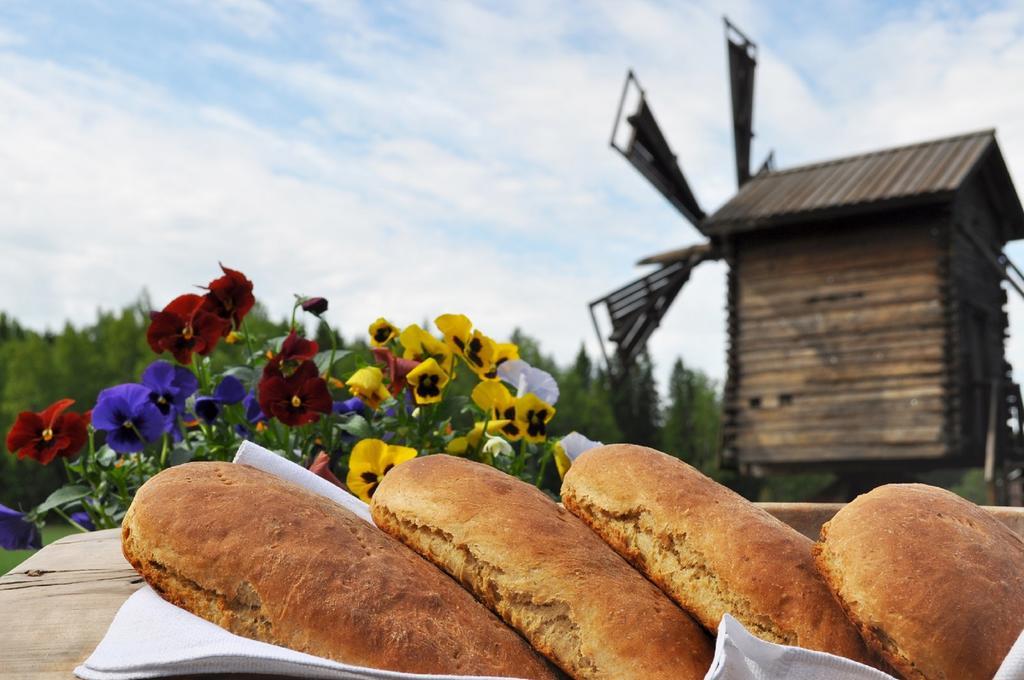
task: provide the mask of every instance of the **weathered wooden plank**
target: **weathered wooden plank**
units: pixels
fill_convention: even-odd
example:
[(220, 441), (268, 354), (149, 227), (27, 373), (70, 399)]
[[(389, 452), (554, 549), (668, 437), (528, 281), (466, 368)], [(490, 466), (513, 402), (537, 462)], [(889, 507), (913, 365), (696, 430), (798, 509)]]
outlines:
[(897, 413), (908, 412), (945, 412), (949, 406), (948, 399), (937, 396), (918, 397), (878, 398), (875, 394), (859, 395), (817, 395), (806, 399), (790, 394), (782, 395), (768, 393), (761, 397), (761, 406), (756, 409), (749, 408), (749, 404), (739, 404), (735, 410), (729, 413), (748, 414), (750, 418), (766, 423), (776, 420), (790, 420), (796, 412), (798, 417), (811, 419), (851, 418), (857, 414), (879, 410), (891, 411)]
[(873, 409), (853, 410), (845, 415), (837, 413), (826, 415), (808, 413), (796, 408), (784, 407), (768, 410), (747, 408), (738, 412), (729, 425), (730, 431), (758, 433), (769, 432), (812, 432), (816, 431), (839, 432), (850, 432), (868, 429), (898, 429), (905, 430), (923, 427), (942, 427), (946, 416), (944, 409), (919, 410), (915, 408), (898, 410)]
[(120, 538), (117, 529), (87, 535), (73, 536), (58, 541), (33, 556), (0, 579), (0, 611), (5, 621), (21, 623), (6, 627), (0, 650), (0, 667), (5, 677), (70, 679), (72, 669), (87, 657), (102, 637), (121, 603), (142, 584), (142, 580), (120, 554)]
[(828, 287), (780, 292), (764, 292), (753, 288), (743, 291), (739, 297), (738, 310), (741, 319), (750, 319), (768, 315), (789, 316), (812, 311), (847, 309), (878, 304), (891, 304), (940, 299), (940, 282), (936, 280), (922, 283), (908, 278), (883, 282), (885, 286), (848, 285), (834, 288)]
[(923, 271), (929, 271), (928, 262), (934, 270), (938, 265), (939, 250), (935, 248), (923, 249), (907, 246), (902, 249), (894, 248), (883, 253), (875, 252), (857, 252), (839, 253), (828, 246), (817, 251), (808, 251), (804, 257), (783, 256), (771, 257), (747, 257), (740, 260), (739, 283), (779, 280), (783, 277), (811, 277), (824, 275), (827, 282), (829, 277), (845, 272), (857, 277), (867, 276), (869, 272), (904, 271), (910, 263), (920, 264)]
[(781, 271), (772, 276), (736, 275), (737, 295), (746, 287), (754, 287), (766, 293), (811, 290), (825, 286), (852, 285), (882, 281), (895, 276), (915, 276), (928, 275), (944, 281), (941, 271), (934, 262), (919, 262), (914, 261), (901, 264), (893, 263), (880, 266), (867, 266), (851, 269), (831, 267), (808, 273), (789, 273)]
[(941, 426), (930, 426), (898, 429), (876, 429), (862, 428), (852, 431), (821, 430), (800, 432), (788, 431), (779, 431), (769, 432), (742, 430), (736, 432), (735, 445), (742, 449), (750, 447), (821, 446), (848, 445), (923, 444), (941, 443), (943, 439), (943, 431)]
[(850, 444), (766, 446), (747, 445), (740, 447), (735, 447), (734, 458), (742, 463), (768, 464), (825, 463), (836, 461), (869, 461), (932, 460), (944, 458), (952, 453), (946, 445), (942, 443), (893, 445), (872, 442), (865, 444)]
[(891, 332), (878, 333), (850, 334), (839, 337), (830, 342), (821, 340), (813, 342), (791, 342), (775, 347), (759, 347), (749, 342), (737, 344), (735, 348), (737, 355), (745, 363), (763, 361), (788, 361), (816, 357), (836, 357), (838, 361), (849, 355), (867, 354), (883, 356), (895, 352), (937, 349), (944, 348), (945, 336), (940, 327), (911, 330), (901, 329)]
[(937, 289), (909, 288), (898, 288), (871, 296), (847, 297), (840, 299), (823, 300), (816, 302), (799, 301), (791, 304), (765, 305), (754, 308), (743, 308), (738, 310), (737, 320), (741, 327), (752, 322), (766, 320), (789, 320), (811, 315), (827, 314), (885, 307), (892, 307), (930, 302), (941, 303), (942, 299)]
[[(869, 380), (844, 384), (839, 389), (835, 384), (829, 383), (818, 384), (810, 383), (800, 386), (793, 386), (780, 392), (792, 394), (794, 399), (819, 396), (841, 401), (846, 398), (859, 399), (869, 395), (884, 399), (900, 396), (904, 397), (945, 395), (948, 389), (943, 376), (927, 375), (929, 376), (876, 378)], [(744, 399), (765, 394), (765, 390), (748, 388), (737, 384), (726, 394)]]
[(916, 361), (944, 361), (945, 349), (937, 343), (907, 347), (892, 347), (883, 349), (840, 352), (810, 351), (800, 354), (792, 354), (786, 358), (752, 356), (741, 351), (739, 356), (742, 369), (742, 376), (752, 376), (756, 374), (776, 372), (782, 367), (789, 371), (810, 370), (816, 371), (824, 369), (846, 367), (865, 367), (873, 365), (885, 365)]
[(945, 310), (938, 299), (904, 304), (890, 304), (850, 310), (811, 312), (804, 315), (781, 319), (747, 320), (739, 317), (738, 333), (741, 342), (746, 337), (762, 338), (844, 333), (865, 330), (901, 328), (943, 323)]
[(738, 383), (745, 388), (779, 389), (808, 384), (859, 382), (872, 378), (933, 375), (941, 374), (946, 366), (940, 358), (918, 361), (867, 363), (859, 366), (854, 364), (841, 364), (795, 368), (789, 370), (747, 372), (743, 366), (738, 375)]

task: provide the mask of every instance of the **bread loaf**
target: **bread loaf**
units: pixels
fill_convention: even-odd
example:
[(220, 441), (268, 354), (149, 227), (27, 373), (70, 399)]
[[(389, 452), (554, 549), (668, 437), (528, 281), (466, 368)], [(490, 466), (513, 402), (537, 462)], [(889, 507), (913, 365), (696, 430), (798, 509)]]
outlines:
[(820, 542), (814, 547), (817, 566), (866, 639), (903, 677), (912, 680), (991, 680), (1024, 626), (1024, 540), (980, 508), (950, 492), (918, 483), (881, 486), (851, 502), (822, 527)]
[(125, 557), (155, 590), (167, 600), (234, 633), (354, 665), (405, 672), (548, 678), (560, 677), (526, 642), (443, 573), (390, 537), (328, 499), (248, 466), (223, 463), (191, 463), (162, 471), (140, 488), (123, 522), (122, 541)]
[(630, 445), (610, 445), (586, 452), (575, 461), (563, 479), (562, 503), (711, 631), (716, 629), (723, 615), (728, 612), (753, 633), (769, 641), (833, 653), (866, 663), (874, 659), (816, 571), (811, 553), (812, 541), (680, 460), (648, 448)]
[(397, 466), (381, 481), (370, 508), (376, 523), (449, 573), (523, 635), (540, 651), (575, 678), (700, 680), (708, 670), (713, 652), (709, 638), (697, 624), (602, 542), (583, 523), (535, 488), (489, 466), (444, 455), (432, 455)]

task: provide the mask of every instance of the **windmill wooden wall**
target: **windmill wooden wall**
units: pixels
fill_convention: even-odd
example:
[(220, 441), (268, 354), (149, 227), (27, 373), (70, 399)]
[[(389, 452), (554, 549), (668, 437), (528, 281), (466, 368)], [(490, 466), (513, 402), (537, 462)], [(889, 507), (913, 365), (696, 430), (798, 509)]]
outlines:
[(1003, 354), (1007, 323), (997, 257), (1006, 241), (1024, 236), (1024, 214), (991, 131), (757, 176), (701, 226), (730, 264), (728, 375), (724, 398), (722, 461), (751, 469), (898, 465), (917, 464), (928, 466), (978, 464), (984, 453), (995, 385), (1002, 391), (996, 414), (1001, 445), (1006, 441), (1005, 390), (1009, 383), (1009, 366)]
[(875, 459), (939, 458), (951, 454), (947, 411), (950, 394), (946, 342), (949, 317), (943, 301), (946, 273), (943, 216), (925, 212), (913, 214), (890, 214), (853, 225), (809, 225), (787, 234), (772, 231), (736, 238), (730, 251), (728, 384), (725, 396), (724, 455), (749, 464), (778, 464)]

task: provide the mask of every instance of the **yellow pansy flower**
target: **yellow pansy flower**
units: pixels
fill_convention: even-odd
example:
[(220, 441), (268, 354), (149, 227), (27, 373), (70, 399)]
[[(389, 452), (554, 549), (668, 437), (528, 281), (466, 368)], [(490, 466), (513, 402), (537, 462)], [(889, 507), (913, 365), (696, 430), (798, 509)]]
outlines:
[(450, 347), (443, 342), (439, 340), (416, 324), (411, 324), (402, 331), (399, 337), (399, 341), (403, 347), (403, 353), (402, 358), (423, 361), (430, 357), (438, 361), (443, 370), (450, 375), (454, 360), (454, 356)]
[(349, 470), (346, 481), (348, 488), (363, 501), (369, 503), (381, 480), (393, 467), (412, 459), (418, 455), (417, 450), (409, 447), (390, 445), (380, 439), (365, 439), (358, 442), (353, 449), (349, 461)]
[(555, 414), (555, 409), (532, 393), (516, 398), (516, 420), (522, 422), (525, 427), (524, 435), (527, 441), (536, 443), (546, 440), (546, 426)]
[(571, 466), (571, 461), (565, 451), (561, 443), (557, 443), (554, 448), (554, 459), (558, 473), (560, 478), (564, 478), (564, 476)]
[[(446, 447), (446, 452), (453, 455), (463, 455), (471, 448), (477, 448), (484, 433), (485, 422), (477, 422), (472, 430), (467, 435), (454, 438)], [(501, 432), (502, 428), (509, 422), (505, 420), (491, 420), (486, 422), (486, 430), (488, 434), (495, 434)]]
[(434, 358), (428, 358), (409, 372), (406, 379), (413, 388), (413, 394), (417, 404), (429, 404), (441, 401), (442, 391), (450, 379)]
[(383, 375), (381, 369), (375, 366), (360, 368), (347, 380), (346, 385), (352, 394), (358, 397), (372, 409), (377, 409), (383, 401), (391, 396), (383, 383)]
[(600, 441), (591, 440), (577, 432), (573, 431), (563, 437), (554, 445), (554, 458), (560, 477), (564, 478), (565, 474), (571, 466), (574, 460), (587, 451), (603, 445)]
[(512, 441), (516, 441), (522, 438), (526, 426), (516, 420), (516, 399), (501, 382), (480, 382), (474, 388), (471, 394), (471, 398), (477, 406), (489, 413), (491, 418), (506, 422), (501, 431), (503, 436)]
[(498, 380), (498, 369), (504, 362), (519, 359), (519, 353), (518, 346), (513, 343), (496, 343), (493, 368), (482, 377), (487, 380)]
[(478, 330), (474, 330), (466, 346), (463, 356), (466, 362), (474, 372), (482, 379), (486, 379), (489, 374), (497, 371), (495, 361), (497, 343), (493, 340)]
[(382, 317), (379, 318), (370, 325), (368, 330), (372, 347), (381, 347), (385, 346), (399, 335), (399, 329)]
[(444, 337), (444, 342), (457, 353), (463, 355), (472, 335), (472, 322), (463, 314), (443, 314), (435, 319), (435, 324)]

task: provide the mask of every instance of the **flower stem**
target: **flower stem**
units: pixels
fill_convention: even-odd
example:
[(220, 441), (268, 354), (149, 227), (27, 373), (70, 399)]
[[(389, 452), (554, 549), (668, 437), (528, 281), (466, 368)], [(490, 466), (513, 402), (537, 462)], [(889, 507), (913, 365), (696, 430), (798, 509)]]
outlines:
[(145, 475), (142, 463), (142, 453), (134, 454), (136, 468), (139, 478), (139, 486), (140, 488), (145, 481)]
[(551, 449), (548, 449), (542, 457), (541, 460), (538, 472), (535, 479), (535, 486), (539, 488), (541, 487), (549, 460), (553, 457), (553, 453)]
[(84, 527), (80, 524), (74, 520), (62, 510), (58, 507), (54, 507), (53, 510), (71, 525), (76, 528), (81, 532), (88, 533), (90, 530)]
[(249, 357), (248, 363), (250, 367), (255, 367), (255, 354), (253, 349), (246, 319), (243, 318), (241, 326), (242, 326), (242, 331), (244, 336)]

